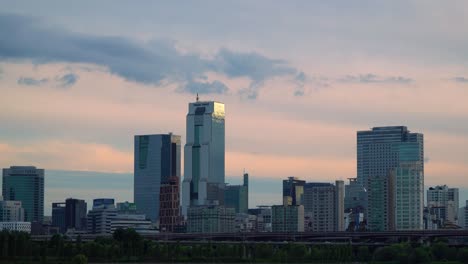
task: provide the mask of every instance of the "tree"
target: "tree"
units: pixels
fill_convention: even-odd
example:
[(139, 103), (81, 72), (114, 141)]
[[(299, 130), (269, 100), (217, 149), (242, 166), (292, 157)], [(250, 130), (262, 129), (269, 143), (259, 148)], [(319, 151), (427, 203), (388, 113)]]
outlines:
[(72, 260), (72, 263), (75, 264), (87, 264), (88, 262), (88, 260), (86, 256), (82, 254), (77, 254), (79, 255), (74, 256)]

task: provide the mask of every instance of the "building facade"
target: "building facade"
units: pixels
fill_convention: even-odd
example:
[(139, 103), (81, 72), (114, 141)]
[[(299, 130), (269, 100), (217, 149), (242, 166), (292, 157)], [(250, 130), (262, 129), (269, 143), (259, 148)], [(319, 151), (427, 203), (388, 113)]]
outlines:
[(223, 103), (210, 101), (206, 102), (200, 102), (197, 98), (197, 102), (191, 103), (190, 102), (186, 122), (186, 142), (184, 150), (184, 170), (183, 193), (182, 210), (184, 215), (187, 215), (188, 207), (192, 206), (213, 205), (224, 205), (225, 165), (225, 108)]
[(255, 231), (258, 232), (272, 232), (272, 210), (271, 206), (259, 206), (256, 208), (250, 209), (248, 210), (248, 214), (257, 216), (256, 217), (256, 222)]
[(391, 184), (393, 184), (393, 195), (390, 197), (394, 199), (391, 204), (394, 208), (390, 208), (393, 212), (394, 219), (390, 219), (394, 221), (394, 222), (390, 224), (396, 230), (422, 230), (424, 227), (423, 217), (424, 205), (424, 180), (420, 164), (414, 163), (403, 163), (399, 166), (391, 171), (390, 180)]
[(304, 232), (304, 206), (300, 205), (292, 206), (294, 205), (273, 205), (272, 208), (272, 232)]
[(225, 207), (235, 208), (236, 213), (244, 213), (244, 214), (248, 212), (248, 174), (244, 172), (243, 179), (243, 185), (226, 185), (224, 192), (225, 198), (224, 196)]
[(112, 221), (117, 215), (117, 210), (114, 204), (114, 199), (104, 198), (100, 199), (93, 199), (93, 208), (88, 212), (87, 221), (87, 232), (94, 234), (108, 234), (112, 233)]
[(177, 177), (171, 177), (168, 182), (161, 185), (160, 200), (160, 216), (159, 227), (160, 231), (165, 232), (173, 232), (177, 226), (181, 225), (183, 218), (181, 215), (180, 198), (180, 179)]
[(66, 208), (66, 204), (62, 202), (63, 203), (52, 203), (52, 226), (58, 227), (60, 233), (65, 233), (66, 231), (66, 224), (65, 220)]
[(439, 185), (441, 186), (430, 187), (427, 191), (427, 205), (429, 213), (432, 217), (433, 222), (434, 221), (438, 228), (444, 227), (446, 225), (457, 225), (458, 223), (459, 194), (458, 188), (450, 188), (446, 185)]
[(0, 196), (0, 222), (24, 222), (24, 210), (22, 207), (21, 201), (3, 201)]
[(155, 135), (137, 135), (134, 139), (134, 201), (139, 212), (146, 215), (153, 223), (159, 222), (160, 202), (159, 204), (160, 196), (161, 186), (169, 183), (170, 177), (176, 177), (180, 180), (180, 146), (181, 142), (180, 136), (169, 134), (159, 134)]
[(295, 177), (288, 177), (288, 179), (284, 180), (283, 181), (283, 205), (301, 205), (303, 196), (304, 190), (305, 181), (299, 179)]
[(235, 212), (233, 208), (227, 208), (223, 206), (191, 206), (188, 208), (187, 227), (187, 233), (231, 233), (235, 231)]
[(417, 133), (412, 133), (404, 126), (388, 126), (386, 127), (375, 127), (370, 130), (357, 132), (357, 180), (366, 187), (369, 177), (388, 177), (389, 171), (399, 166), (400, 162), (419, 162), (421, 169), (424, 175), (424, 151), (423, 134)]
[(304, 190), (303, 201), (305, 214), (308, 218), (307, 229), (311, 231), (319, 232), (334, 231), (344, 231), (344, 181), (336, 181), (334, 185), (330, 183), (305, 183)]
[(0, 222), (0, 232), (1, 230), (16, 231), (30, 233), (31, 233), (31, 222)]
[(3, 184), (2, 189), (4, 200), (17, 201), (21, 201), (24, 212), (24, 218), (26, 222), (43, 222), (44, 214), (44, 169), (38, 169), (32, 166), (11, 166), (13, 167), (3, 169)]
[(80, 199), (68, 198), (65, 202), (65, 226), (66, 230), (70, 229), (74, 229), (76, 231), (85, 231), (87, 227), (87, 219), (86, 221), (87, 213), (87, 205), (85, 201)]
[(423, 134), (419, 133), (412, 133), (404, 126), (389, 126), (385, 127), (375, 127), (370, 130), (357, 132), (357, 181), (363, 185), (367, 191), (367, 201), (368, 207), (365, 211), (365, 215), (367, 220), (367, 229), (374, 231), (382, 231), (395, 229), (395, 211), (393, 195), (396, 193), (394, 189), (395, 185), (390, 182), (391, 171), (397, 169), (402, 164), (411, 162), (419, 166), (418, 170), (424, 179), (424, 143)]

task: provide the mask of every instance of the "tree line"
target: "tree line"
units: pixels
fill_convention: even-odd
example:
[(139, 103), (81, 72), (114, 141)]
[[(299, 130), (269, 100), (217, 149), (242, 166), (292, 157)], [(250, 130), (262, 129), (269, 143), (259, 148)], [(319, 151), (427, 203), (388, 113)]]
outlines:
[(436, 241), (429, 246), (407, 243), (399, 243), (387, 246), (374, 247), (346, 245), (308, 245), (291, 242), (279, 245), (266, 243), (211, 243), (187, 245), (188, 244), (157, 242), (145, 239), (132, 229), (119, 229), (110, 237), (98, 237), (94, 241), (82, 242), (79, 236), (75, 242), (62, 235), (54, 235), (49, 241), (32, 241), (29, 234), (21, 232), (12, 232), (4, 231), (0, 232), (0, 263), (74, 263), (78, 264), (92, 262), (224, 262), (291, 263), (325, 263), (366, 262), (389, 263), (427, 263), (441, 261), (450, 261), (454, 263), (468, 263), (468, 247), (449, 247), (445, 241)]

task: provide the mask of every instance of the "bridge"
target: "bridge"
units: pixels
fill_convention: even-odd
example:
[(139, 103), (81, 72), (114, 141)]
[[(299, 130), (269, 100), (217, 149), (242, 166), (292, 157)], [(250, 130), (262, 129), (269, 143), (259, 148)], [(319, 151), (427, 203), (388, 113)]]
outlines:
[[(414, 231), (396, 231), (374, 232), (296, 232), (288, 233), (266, 232), (244, 233), (160, 233), (148, 235), (141, 235), (146, 239), (164, 242), (175, 242), (179, 241), (192, 242), (208, 241), (219, 242), (273, 242), (277, 243), (286, 242), (308, 242), (312, 243), (337, 242), (346, 242), (350, 243), (357, 242), (368, 241), (409, 240), (420, 240), (429, 241), (438, 238), (443, 238), (463, 240), (468, 241), (468, 230), (416, 230)], [(98, 234), (81, 234), (79, 238), (83, 241), (91, 241), (99, 237), (111, 237), (110, 233), (106, 235)], [(41, 241), (48, 240), (53, 236), (49, 235), (36, 235), (31, 238), (36, 241)], [(76, 240), (78, 235), (67, 236), (72, 240)]]

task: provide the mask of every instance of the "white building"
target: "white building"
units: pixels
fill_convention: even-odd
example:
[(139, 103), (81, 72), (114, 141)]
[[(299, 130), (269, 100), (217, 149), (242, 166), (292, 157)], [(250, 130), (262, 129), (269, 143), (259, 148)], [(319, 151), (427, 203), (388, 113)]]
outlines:
[(2, 201), (0, 198), (0, 222), (23, 222), (24, 220), (24, 208), (23, 210), (21, 201)]
[(458, 188), (450, 188), (446, 185), (440, 186), (430, 187), (427, 192), (427, 206), (430, 214), (434, 216), (435, 219), (438, 223), (439, 227), (449, 224), (458, 224), (459, 195), (459, 191)]
[(318, 183), (314, 182), (305, 184), (303, 198), (304, 211), (308, 218), (308, 230), (319, 232), (332, 231), (343, 231), (345, 227), (344, 220), (344, 182), (337, 180), (334, 185), (330, 183)]
[(120, 228), (122, 229), (126, 229), (130, 228), (143, 235), (144, 234), (148, 235), (149, 234), (153, 234), (157, 233), (157, 230), (153, 228), (152, 222), (146, 219), (146, 216), (143, 214), (117, 214), (111, 221), (111, 233)]
[(223, 103), (210, 101), (208, 102), (200, 102), (197, 97), (197, 101), (189, 104), (189, 110), (186, 121), (186, 144), (184, 150), (184, 175), (183, 188), (182, 211), (185, 216), (187, 216), (187, 209), (191, 206), (218, 205), (223, 205), (224, 195), (223, 191), (225, 182), (225, 108)]
[(29, 222), (0, 222), (0, 230), (17, 231), (31, 233), (31, 223)]

